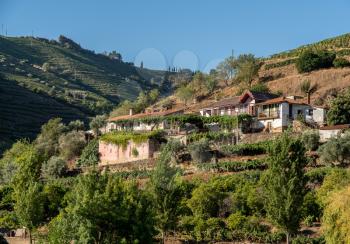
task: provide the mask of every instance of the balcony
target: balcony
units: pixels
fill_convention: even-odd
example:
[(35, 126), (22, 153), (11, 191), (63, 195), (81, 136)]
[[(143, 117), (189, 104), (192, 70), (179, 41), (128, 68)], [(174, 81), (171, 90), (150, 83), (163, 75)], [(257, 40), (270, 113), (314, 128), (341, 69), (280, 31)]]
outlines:
[(280, 118), (280, 112), (278, 111), (262, 111), (264, 112), (259, 112), (258, 115), (258, 119), (261, 120), (272, 119), (276, 119)]

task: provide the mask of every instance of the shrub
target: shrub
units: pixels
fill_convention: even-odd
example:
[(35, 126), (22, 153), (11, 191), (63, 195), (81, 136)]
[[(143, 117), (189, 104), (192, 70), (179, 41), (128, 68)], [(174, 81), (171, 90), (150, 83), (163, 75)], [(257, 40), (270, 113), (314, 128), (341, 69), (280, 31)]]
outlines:
[[(329, 110), (327, 114), (327, 123), (331, 125), (343, 124), (347, 124), (350, 123), (350, 89), (345, 92), (342, 92), (337, 95), (337, 97), (331, 100)], [(337, 94), (337, 91), (335, 91), (335, 94)]]
[(328, 200), (328, 203), (325, 208), (324, 212), (323, 221), (322, 225), (326, 242), (329, 243), (349, 243), (350, 237), (350, 210), (349, 206), (350, 196), (350, 188), (348, 185), (346, 188), (331, 195)]
[(314, 130), (307, 130), (302, 134), (302, 138), (301, 138), (303, 143), (304, 143), (305, 148), (310, 151), (315, 150), (318, 148), (319, 144), (320, 136), (318, 131)]
[(339, 68), (350, 67), (350, 63), (347, 59), (343, 58), (336, 58), (333, 62), (333, 64), (335, 68)]
[(243, 144), (231, 145), (223, 146), (221, 149), (225, 154), (232, 155), (250, 156), (264, 154), (266, 153), (269, 146), (271, 142), (269, 141), (262, 141), (264, 142), (260, 142), (252, 144)]
[(203, 163), (208, 162), (211, 158), (211, 156), (209, 144), (208, 140), (204, 139), (203, 139), (189, 145), (188, 148), (189, 151), (191, 155), (193, 161), (197, 163)]
[(85, 138), (85, 136), (83, 132), (81, 132), (73, 131), (63, 135), (59, 138), (59, 147), (60, 155), (65, 159), (69, 160), (80, 155), (86, 143)]
[(93, 139), (86, 145), (82, 151), (80, 158), (77, 161), (77, 165), (80, 166), (90, 166), (97, 165), (99, 161), (98, 141), (97, 139)]
[(254, 85), (250, 88), (250, 91), (257, 92), (268, 92), (266, 93), (270, 92), (270, 90), (268, 86), (266, 84), (262, 83), (258, 83)]
[(335, 53), (326, 51), (317, 51), (307, 50), (301, 54), (296, 62), (296, 66), (299, 72), (300, 73), (304, 73), (319, 69), (332, 67), (333, 66), (333, 62), (336, 56)]
[(48, 162), (43, 163), (41, 170), (41, 174), (43, 178), (48, 179), (53, 179), (61, 177), (65, 174), (67, 168), (66, 167), (66, 162), (61, 158), (54, 156), (47, 161)]
[(267, 165), (265, 161), (263, 160), (252, 160), (248, 161), (238, 161), (228, 162), (212, 163), (202, 164), (198, 165), (199, 169), (206, 171), (227, 172), (236, 172), (248, 170), (263, 169), (265, 169)]
[(320, 158), (321, 162), (322, 162), (329, 165), (342, 165), (349, 164), (350, 162), (350, 132), (346, 132), (343, 136), (334, 137), (332, 138), (326, 143), (321, 146), (318, 151)]
[(294, 238), (293, 239), (291, 243), (294, 244), (326, 244), (326, 242), (324, 238), (325, 237), (318, 237), (314, 238), (302, 236), (298, 236)]
[(243, 215), (239, 212), (238, 212), (231, 214), (226, 220), (226, 224), (229, 229), (232, 230), (237, 230), (241, 229), (247, 220), (247, 217)]

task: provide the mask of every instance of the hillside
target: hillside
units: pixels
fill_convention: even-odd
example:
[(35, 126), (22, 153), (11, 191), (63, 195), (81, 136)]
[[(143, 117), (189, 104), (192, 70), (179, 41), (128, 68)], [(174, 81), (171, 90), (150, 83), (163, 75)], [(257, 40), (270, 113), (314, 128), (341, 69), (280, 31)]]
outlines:
[(160, 90), (161, 94), (167, 94), (170, 90), (170, 86), (167, 80), (168, 72), (156, 71), (135, 67), (132, 63), (123, 62), (120, 58), (112, 58), (105, 54), (96, 54), (92, 51), (84, 49), (80, 45), (69, 39), (61, 36), (58, 41), (29, 37), (8, 37), (0, 36), (0, 75), (5, 76), (0, 81), (0, 143), (2, 148), (10, 143), (15, 139), (26, 137), (32, 139), (46, 121), (53, 117), (60, 117), (67, 121), (75, 119), (81, 119), (87, 121), (88, 117), (108, 112), (120, 102), (126, 99), (132, 100), (136, 98), (140, 91), (146, 91), (156, 88)]
[[(284, 95), (305, 95), (301, 92), (300, 87), (301, 83), (305, 80), (309, 80), (313, 84), (317, 84), (317, 90), (311, 97), (311, 101), (316, 105), (323, 105), (327, 104), (328, 100), (336, 95), (340, 91), (346, 88), (350, 87), (350, 68), (333, 68), (317, 70), (307, 73), (299, 73), (295, 65), (295, 63), (299, 55), (304, 51), (309, 49), (316, 50), (324, 50), (324, 49), (335, 52), (337, 56), (345, 59), (350, 60), (350, 34), (346, 34), (337, 37), (331, 38), (315, 43), (299, 47), (289, 51), (283, 52), (273, 55), (263, 60), (263, 64), (259, 71), (259, 76), (253, 83), (264, 82), (272, 92), (280, 93)], [(224, 97), (238, 92), (240, 88), (235, 85), (232, 85), (228, 87), (219, 87), (223, 90), (218, 90), (215, 96)]]
[(42, 93), (47, 94), (54, 98), (63, 99), (68, 103), (78, 107), (85, 112), (92, 114), (108, 111), (114, 106), (125, 99), (135, 99), (141, 90), (148, 90), (156, 88), (163, 92), (167, 91), (166, 73), (161, 71), (155, 71), (137, 68), (131, 63), (126, 63), (119, 59), (110, 57), (103, 54), (96, 54), (92, 51), (83, 48), (78, 44), (68, 38), (61, 36), (58, 41), (41, 38), (25, 37), (0, 37), (0, 73), (4, 74), (11, 80), (17, 81), (20, 85), (29, 89), (37, 93)]

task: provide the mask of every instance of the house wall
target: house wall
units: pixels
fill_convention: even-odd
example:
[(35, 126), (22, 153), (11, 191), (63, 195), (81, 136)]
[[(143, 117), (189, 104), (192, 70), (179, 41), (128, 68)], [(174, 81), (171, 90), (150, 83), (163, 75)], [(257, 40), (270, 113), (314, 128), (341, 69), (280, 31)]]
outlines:
[(320, 142), (325, 142), (329, 140), (330, 138), (335, 137), (341, 134), (342, 132), (342, 130), (340, 129), (336, 129), (332, 130), (319, 130), (320, 140)]
[[(149, 140), (143, 143), (137, 144), (133, 143), (135, 142), (130, 141), (126, 147), (121, 146), (114, 144), (101, 141), (99, 143), (100, 162), (99, 165), (102, 166), (118, 164), (136, 161), (148, 159), (152, 158), (155, 152), (158, 150), (157, 145), (153, 140)], [(131, 153), (134, 148), (138, 151), (138, 155), (136, 157)]]
[(326, 121), (326, 110), (322, 108), (314, 108), (313, 112), (313, 116), (312, 117), (315, 122), (320, 125), (324, 125)]

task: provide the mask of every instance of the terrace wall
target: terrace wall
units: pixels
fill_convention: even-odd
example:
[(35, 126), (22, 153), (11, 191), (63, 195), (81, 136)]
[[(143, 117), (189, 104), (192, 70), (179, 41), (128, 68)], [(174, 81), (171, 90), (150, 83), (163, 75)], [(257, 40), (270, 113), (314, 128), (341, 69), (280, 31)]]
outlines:
[[(122, 145), (118, 145), (101, 141), (99, 143), (99, 147), (100, 159), (99, 166), (105, 166), (110, 165), (121, 164), (129, 162), (134, 162), (153, 158), (155, 153), (159, 150), (159, 144), (153, 140), (149, 140), (142, 143), (137, 144), (130, 140), (124, 148)], [(138, 155), (133, 155), (133, 150), (137, 149)]]

